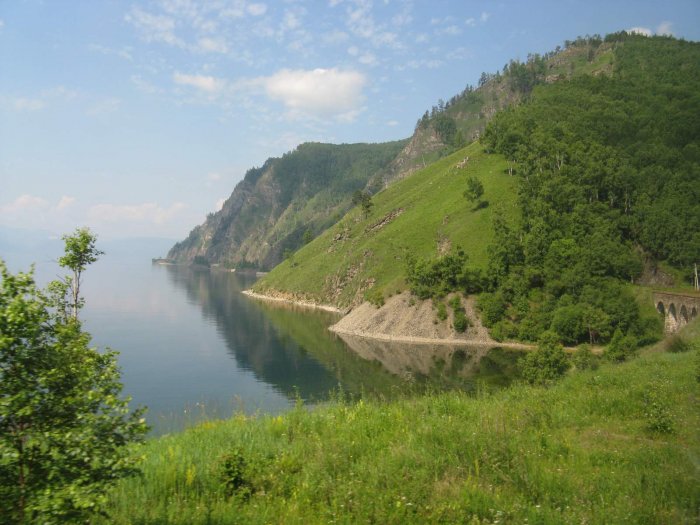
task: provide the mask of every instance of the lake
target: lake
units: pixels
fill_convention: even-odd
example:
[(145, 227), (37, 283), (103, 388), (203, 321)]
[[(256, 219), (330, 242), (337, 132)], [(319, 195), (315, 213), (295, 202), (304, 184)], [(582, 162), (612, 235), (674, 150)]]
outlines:
[[(408, 345), (337, 336), (326, 329), (338, 318), (335, 314), (254, 300), (239, 293), (253, 285), (256, 276), (190, 267), (151, 264), (150, 258), (166, 252), (171, 242), (160, 241), (106, 243), (100, 246), (107, 253), (84, 274), (83, 294), (87, 302), (81, 316), (97, 347), (118, 349), (125, 394), (131, 396), (133, 404), (149, 406), (148, 421), (156, 434), (179, 429), (205, 418), (227, 417), (236, 411), (274, 413), (289, 409), (299, 399), (308, 404), (323, 402), (331, 396), (376, 396), (387, 399), (409, 393), (450, 388), (470, 390), (499, 388), (509, 384), (514, 376), (518, 352), (501, 349)], [(31, 260), (36, 262), (37, 281), (42, 284), (64, 273), (53, 261), (63, 252), (60, 240), (38, 245), (3, 249), (2, 256), (13, 271), (27, 268)]]

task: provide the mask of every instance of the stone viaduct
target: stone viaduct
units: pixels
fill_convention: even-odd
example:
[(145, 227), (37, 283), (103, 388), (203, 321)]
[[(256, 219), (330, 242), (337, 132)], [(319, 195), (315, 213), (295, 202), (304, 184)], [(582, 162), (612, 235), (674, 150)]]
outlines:
[(653, 297), (654, 303), (658, 312), (664, 316), (665, 326), (665, 333), (675, 333), (683, 326), (693, 319), (697, 317), (700, 310), (700, 294), (661, 292), (654, 292)]

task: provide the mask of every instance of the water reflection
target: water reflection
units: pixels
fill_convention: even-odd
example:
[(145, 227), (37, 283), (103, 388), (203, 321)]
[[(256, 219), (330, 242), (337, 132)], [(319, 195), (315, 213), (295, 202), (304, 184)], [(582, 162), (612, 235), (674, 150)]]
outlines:
[[(306, 349), (289, 336), (288, 331), (275, 326), (260, 304), (249, 299), (240, 293), (254, 282), (255, 276), (174, 266), (166, 266), (168, 274), (174, 285), (185, 290), (188, 300), (199, 305), (204, 316), (215, 324), (217, 330), (226, 342), (228, 351), (240, 368), (253, 372), (257, 379), (268, 384), (291, 399), (300, 396), (303, 400), (311, 401), (327, 397), (328, 393), (337, 387), (337, 381), (321, 363), (309, 356)], [(314, 327), (314, 314), (301, 317), (300, 322), (308, 323), (310, 330)]]
[(498, 348), (470, 347), (453, 347), (442, 345), (415, 345), (373, 340), (343, 335), (339, 337), (328, 331), (327, 327), (339, 318), (334, 314), (281, 303), (270, 303), (251, 299), (239, 293), (251, 286), (256, 278), (251, 275), (168, 266), (167, 271), (172, 283), (185, 291), (189, 301), (200, 306), (204, 316), (213, 322), (226, 342), (228, 351), (239, 367), (250, 370), (258, 380), (267, 383), (290, 399), (299, 396), (306, 401), (319, 401), (327, 398), (329, 393), (339, 388), (353, 396), (369, 395), (387, 398), (428, 389), (437, 390), (458, 388), (473, 392), (479, 385), (491, 389), (509, 385), (516, 373), (515, 364), (520, 352)]

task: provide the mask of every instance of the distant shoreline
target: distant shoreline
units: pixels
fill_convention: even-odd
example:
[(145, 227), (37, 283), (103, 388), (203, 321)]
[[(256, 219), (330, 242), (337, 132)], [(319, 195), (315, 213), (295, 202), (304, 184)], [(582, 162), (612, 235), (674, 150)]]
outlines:
[(272, 302), (278, 302), (296, 305), (308, 308), (318, 309), (339, 314), (344, 315), (346, 312), (330, 305), (324, 305), (308, 301), (303, 301), (281, 296), (274, 296), (257, 293), (250, 290), (243, 290), (241, 293), (249, 297), (260, 300)]

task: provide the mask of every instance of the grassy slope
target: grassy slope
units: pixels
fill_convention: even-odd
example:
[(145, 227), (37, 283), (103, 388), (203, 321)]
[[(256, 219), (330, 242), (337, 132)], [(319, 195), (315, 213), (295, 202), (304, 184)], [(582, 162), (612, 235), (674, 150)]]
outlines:
[[(361, 291), (371, 280), (386, 296), (404, 288), (404, 248), (421, 257), (435, 256), (439, 238), (448, 238), (454, 246), (462, 246), (476, 266), (486, 267), (486, 249), (492, 237), (491, 220), (495, 210), (500, 209), (510, 217), (516, 213), (515, 179), (505, 174), (506, 164), (501, 156), (484, 154), (479, 144), (473, 144), (392, 185), (373, 197), (374, 207), (367, 218), (363, 218), (360, 209), (353, 209), (338, 223), (295, 254), (292, 261), (285, 261), (257, 283), (253, 289), (263, 293), (271, 289), (295, 294), (320, 302), (348, 306), (361, 295)], [(462, 196), (468, 176), (477, 176), (485, 187), (484, 199), (490, 203), (487, 207), (477, 210)], [(378, 231), (366, 231), (390, 213), (402, 208), (404, 212)], [(468, 156), (470, 160), (464, 169), (456, 169), (456, 164)], [(338, 235), (348, 235), (347, 241), (333, 241)], [(340, 293), (334, 294), (339, 282), (344, 284)]]
[[(685, 336), (695, 342), (696, 350), (682, 354), (651, 352), (624, 365), (605, 365), (596, 371), (575, 372), (550, 389), (517, 386), (492, 395), (471, 398), (460, 392), (430, 395), (386, 403), (364, 402), (349, 404), (338, 401), (310, 412), (301, 407), (279, 417), (238, 418), (208, 423), (177, 435), (163, 437), (148, 443), (143, 477), (124, 481), (111, 495), (111, 523), (567, 523), (695, 523), (700, 503), (700, 411), (697, 406), (700, 393), (700, 323), (695, 322)], [(222, 457), (235, 451), (242, 460), (237, 495), (226, 497), (222, 481)], [(672, 432), (660, 433), (651, 428), (670, 420)]]

